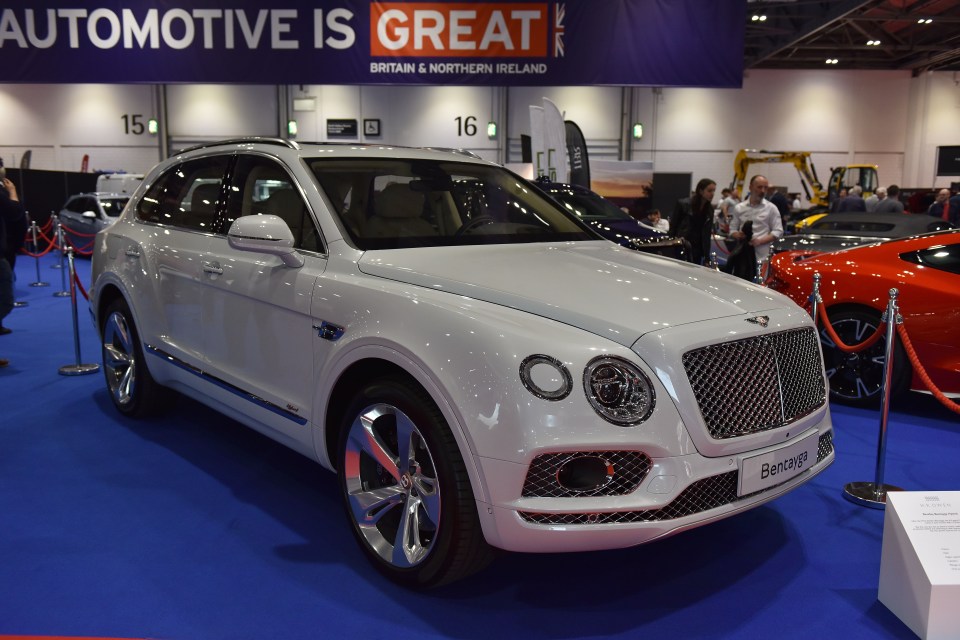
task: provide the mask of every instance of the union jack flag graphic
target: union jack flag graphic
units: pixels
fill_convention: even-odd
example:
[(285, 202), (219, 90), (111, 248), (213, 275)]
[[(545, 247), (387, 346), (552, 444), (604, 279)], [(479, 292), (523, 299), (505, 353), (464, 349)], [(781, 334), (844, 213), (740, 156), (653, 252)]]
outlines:
[(565, 4), (558, 3), (555, 9), (554, 32), (554, 57), (564, 57), (564, 44), (563, 42), (564, 32)]

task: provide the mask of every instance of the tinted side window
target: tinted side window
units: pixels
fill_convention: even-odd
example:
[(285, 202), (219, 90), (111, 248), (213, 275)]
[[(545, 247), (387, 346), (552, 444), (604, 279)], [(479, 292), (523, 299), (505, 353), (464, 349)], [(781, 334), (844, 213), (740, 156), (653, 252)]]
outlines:
[(899, 255), (903, 260), (947, 272), (960, 275), (960, 244), (953, 244)]
[(187, 229), (202, 231), (214, 231), (216, 206), (221, 190), (223, 178), (230, 156), (216, 156), (188, 161), (171, 168), (157, 179), (138, 204), (137, 217), (142, 220), (173, 225)]
[(108, 217), (114, 218), (120, 215), (130, 198), (123, 198), (121, 199), (102, 199), (100, 203), (103, 210)]
[(257, 156), (240, 156), (234, 169), (223, 217), (217, 227), (219, 233), (226, 233), (234, 220), (241, 216), (271, 214), (282, 218), (293, 232), (295, 248), (311, 251), (322, 251), (322, 244), (311, 215), (293, 180), (284, 168), (273, 160)]

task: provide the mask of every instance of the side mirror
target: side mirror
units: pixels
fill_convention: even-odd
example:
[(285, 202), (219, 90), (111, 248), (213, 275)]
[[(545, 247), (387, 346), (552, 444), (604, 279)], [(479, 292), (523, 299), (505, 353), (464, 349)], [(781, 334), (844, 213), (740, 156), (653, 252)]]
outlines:
[(294, 237), (287, 223), (280, 217), (273, 215), (252, 215), (238, 218), (233, 222), (228, 232), (228, 242), (231, 247), (238, 250), (279, 256), (286, 266), (296, 268), (303, 266), (305, 260), (294, 248)]
[(97, 213), (91, 210), (90, 210), (82, 212), (82, 217), (86, 219), (97, 219), (98, 217)]

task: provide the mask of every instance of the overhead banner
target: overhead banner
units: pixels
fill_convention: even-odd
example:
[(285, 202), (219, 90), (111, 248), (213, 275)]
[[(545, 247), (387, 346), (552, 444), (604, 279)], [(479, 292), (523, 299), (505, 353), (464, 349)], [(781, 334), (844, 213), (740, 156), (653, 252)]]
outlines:
[(742, 0), (575, 0), (532, 2), (375, 2), (355, 0), (288, 0), (280, 5), (264, 0), (189, 1), (83, 0), (13, 0), (0, 9), (0, 82), (41, 83), (239, 83), (262, 84), (367, 84), (537, 86), (603, 85), (741, 87), (746, 5)]

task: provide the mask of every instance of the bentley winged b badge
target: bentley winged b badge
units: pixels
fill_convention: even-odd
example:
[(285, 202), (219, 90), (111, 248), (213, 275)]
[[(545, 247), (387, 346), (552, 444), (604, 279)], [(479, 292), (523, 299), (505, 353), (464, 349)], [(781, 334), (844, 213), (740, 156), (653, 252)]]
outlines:
[(764, 316), (760, 315), (762, 316), (757, 316), (745, 319), (749, 322), (760, 325), (761, 327), (766, 328), (769, 323), (769, 316)]

